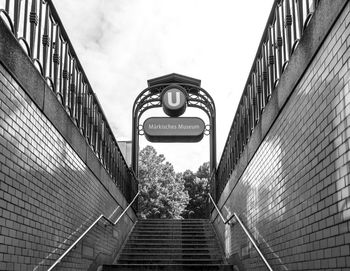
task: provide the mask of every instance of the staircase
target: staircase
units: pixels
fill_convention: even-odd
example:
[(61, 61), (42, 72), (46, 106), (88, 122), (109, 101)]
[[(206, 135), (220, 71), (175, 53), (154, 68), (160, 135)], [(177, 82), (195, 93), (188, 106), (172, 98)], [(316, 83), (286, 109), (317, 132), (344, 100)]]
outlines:
[(206, 220), (201, 219), (183, 220), (155, 219), (149, 219), (147, 220), (139, 220), (136, 224), (131, 234), (114, 265), (103, 265), (100, 270), (106, 271), (123, 270), (196, 270), (232, 270), (232, 266), (224, 264), (224, 258), (212, 225)]

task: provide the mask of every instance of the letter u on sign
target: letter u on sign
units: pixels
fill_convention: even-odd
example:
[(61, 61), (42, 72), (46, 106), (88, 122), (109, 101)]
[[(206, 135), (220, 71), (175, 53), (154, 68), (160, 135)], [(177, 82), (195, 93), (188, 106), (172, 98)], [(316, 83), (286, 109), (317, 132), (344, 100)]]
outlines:
[[(176, 107), (180, 105), (180, 91), (176, 91), (178, 92), (173, 93), (175, 92), (168, 92), (167, 95), (168, 102), (171, 107)], [(173, 102), (173, 94), (175, 94), (175, 102)]]
[(164, 112), (169, 116), (173, 117), (177, 117), (181, 115), (185, 112), (187, 103), (186, 90), (182, 90), (182, 86), (175, 86), (173, 85), (163, 91), (162, 96), (162, 104)]

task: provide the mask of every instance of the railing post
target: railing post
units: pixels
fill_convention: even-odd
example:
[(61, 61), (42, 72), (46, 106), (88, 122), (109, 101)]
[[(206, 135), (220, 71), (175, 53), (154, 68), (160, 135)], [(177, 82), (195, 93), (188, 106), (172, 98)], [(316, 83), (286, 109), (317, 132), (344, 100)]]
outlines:
[(37, 5), (36, 0), (32, 0), (31, 10), (29, 20), (31, 25), (30, 30), (30, 43), (31, 57), (34, 58), (35, 47), (36, 29), (36, 28), (38, 24)]

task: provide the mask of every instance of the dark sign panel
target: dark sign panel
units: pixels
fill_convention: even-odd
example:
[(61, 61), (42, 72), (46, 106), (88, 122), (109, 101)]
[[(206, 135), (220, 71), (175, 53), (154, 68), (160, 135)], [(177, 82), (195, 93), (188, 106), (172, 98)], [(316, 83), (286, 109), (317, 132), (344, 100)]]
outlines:
[(194, 117), (173, 118), (169, 117), (153, 117), (145, 120), (143, 127), (144, 132), (147, 139), (151, 142), (198, 142), (202, 139), (204, 134), (205, 126), (204, 122), (200, 118)]

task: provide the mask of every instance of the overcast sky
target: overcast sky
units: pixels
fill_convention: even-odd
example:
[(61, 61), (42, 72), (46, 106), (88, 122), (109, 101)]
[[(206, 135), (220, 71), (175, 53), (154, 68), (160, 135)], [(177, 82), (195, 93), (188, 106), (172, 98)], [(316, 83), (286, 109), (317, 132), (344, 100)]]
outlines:
[[(172, 73), (177, 73), (201, 80), (203, 88), (208, 91), (215, 101), (217, 114), (217, 155), (219, 160), (239, 101), (257, 50), (266, 23), (274, 0), (122, 0), (53, 0), (57, 10), (93, 88), (101, 104), (115, 135), (118, 140), (131, 140), (131, 112), (134, 101), (138, 94), (147, 87), (147, 80)], [(158, 153), (164, 154), (168, 161), (172, 163), (177, 172), (189, 169), (196, 171), (202, 163), (209, 160), (209, 138), (205, 137), (200, 143), (171, 144), (167, 143), (152, 144), (140, 137), (140, 148), (149, 144), (154, 145)], [(208, 120), (201, 110), (186, 110), (185, 116), (200, 116), (208, 125)], [(140, 123), (147, 117), (162, 114), (161, 110), (149, 110)]]

